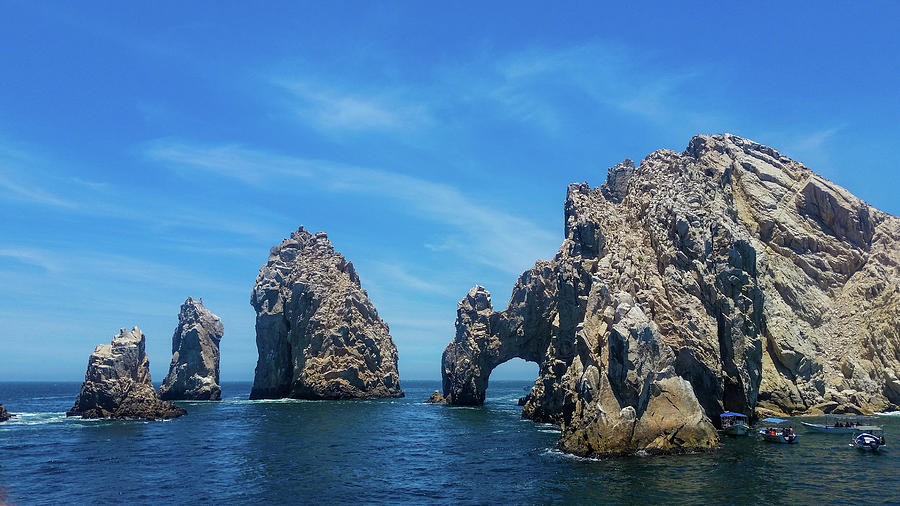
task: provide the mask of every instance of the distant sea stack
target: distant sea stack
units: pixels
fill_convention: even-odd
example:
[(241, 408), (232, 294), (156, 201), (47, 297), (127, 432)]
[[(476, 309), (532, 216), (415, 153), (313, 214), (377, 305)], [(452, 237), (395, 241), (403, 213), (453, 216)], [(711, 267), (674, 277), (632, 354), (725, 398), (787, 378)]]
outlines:
[(6, 421), (10, 419), (10, 416), (5, 407), (1, 404), (0, 405), (0, 422), (2, 422)]
[(311, 234), (301, 227), (279, 245), (271, 249), (268, 261), (260, 270), (251, 297), (251, 304), (257, 313), (256, 328), (259, 357), (250, 399), (276, 398), (331, 399), (402, 397), (397, 366), (397, 351), (386, 324), (382, 321), (361, 285), (353, 264), (337, 253), (324, 232)]
[(186, 410), (160, 399), (151, 382), (149, 363), (145, 350), (145, 335), (135, 326), (129, 333), (123, 328), (113, 339), (111, 345), (99, 345), (91, 355), (83, 385), (74, 406), (66, 415), (71, 416), (80, 416), (84, 418), (142, 419), (152, 420), (173, 418), (186, 414)]
[(693, 137), (684, 153), (662, 150), (650, 154), (636, 167), (628, 160), (612, 168), (601, 188), (570, 184), (565, 204), (565, 240), (553, 260), (541, 260), (517, 280), (507, 310), (494, 312), (488, 291), (476, 286), (459, 303), (455, 337), (444, 352), (442, 363), (443, 392), (449, 404), (482, 404), (491, 369), (515, 356), (539, 364), (539, 376), (524, 402), (523, 417), (561, 424), (560, 448), (578, 455), (615, 455), (641, 451), (665, 453), (707, 448), (717, 443), (713, 427), (723, 410), (754, 414), (808, 414), (897, 410), (900, 399), (900, 219), (881, 212), (774, 149), (729, 134)]
[(172, 343), (172, 357), (169, 372), (159, 390), (160, 397), (165, 400), (221, 400), (221, 389), (219, 384), (220, 344), (224, 331), (221, 319), (203, 306), (202, 302), (189, 297), (181, 307), (178, 317), (179, 322), (174, 333)]

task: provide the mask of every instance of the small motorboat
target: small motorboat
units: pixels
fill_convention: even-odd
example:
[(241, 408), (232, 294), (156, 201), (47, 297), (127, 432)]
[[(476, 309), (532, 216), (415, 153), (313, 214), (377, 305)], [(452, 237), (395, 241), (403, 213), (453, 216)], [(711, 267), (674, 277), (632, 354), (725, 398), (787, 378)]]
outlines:
[(728, 435), (735, 436), (743, 436), (749, 433), (750, 429), (747, 423), (748, 417), (744, 414), (733, 412), (728, 412), (720, 414), (721, 426), (722, 432)]
[(874, 452), (886, 449), (886, 444), (883, 427), (879, 426), (858, 426), (858, 434), (853, 437), (850, 446), (853, 446), (862, 451), (870, 451)]
[(793, 427), (788, 424), (792, 423), (788, 420), (777, 418), (767, 418), (761, 421), (766, 425), (759, 429), (759, 434), (765, 441), (769, 442), (787, 444), (794, 444), (798, 442), (799, 436), (794, 432)]
[(817, 424), (805, 422), (800, 423), (808, 430), (814, 432), (836, 434), (850, 434), (858, 432), (857, 429), (861, 422), (873, 418), (869, 416), (857, 415), (826, 415), (826, 419), (824, 424)]

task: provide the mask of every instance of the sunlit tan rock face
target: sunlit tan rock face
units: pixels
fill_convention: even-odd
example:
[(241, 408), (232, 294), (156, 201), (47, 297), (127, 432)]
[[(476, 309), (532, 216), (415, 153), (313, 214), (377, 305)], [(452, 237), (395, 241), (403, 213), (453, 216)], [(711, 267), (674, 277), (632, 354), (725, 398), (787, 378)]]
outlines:
[(523, 417), (561, 424), (560, 448), (579, 455), (612, 455), (642, 451), (666, 453), (708, 448), (717, 443), (713, 423), (724, 410), (790, 414), (897, 409), (900, 399), (900, 220), (876, 209), (771, 148), (728, 134), (693, 137), (684, 153), (662, 150), (652, 153), (636, 167), (628, 160), (611, 169), (605, 184), (595, 189), (585, 183), (569, 185), (565, 207), (565, 240), (553, 260), (540, 260), (516, 282), (507, 310), (494, 312), (488, 291), (474, 287), (458, 305), (457, 334), (445, 351), (442, 362), (443, 392), (450, 404), (482, 404), (491, 369), (515, 356), (540, 364), (539, 378), (524, 402)]
[(186, 410), (161, 399), (151, 383), (149, 360), (145, 351), (145, 337), (138, 327), (134, 327), (130, 332), (122, 328), (109, 344), (98, 345), (90, 357), (86, 375), (75, 405), (66, 415), (87, 418), (132, 419), (145, 419), (150, 420), (175, 418), (186, 414)]
[(327, 399), (402, 397), (397, 366), (397, 351), (386, 324), (382, 321), (361, 284), (353, 264), (337, 253), (324, 232), (312, 234), (301, 228), (272, 249), (267, 263), (260, 269), (251, 297), (251, 303), (256, 311), (257, 348), (260, 353), (250, 399), (276, 398)]
[(165, 400), (221, 400), (221, 389), (219, 383), (220, 373), (219, 369), (220, 361), (219, 345), (224, 333), (224, 328), (220, 318), (204, 307), (202, 301), (189, 297), (181, 307), (178, 317), (179, 322), (173, 335), (172, 348), (173, 355), (168, 374), (159, 390), (160, 397)]

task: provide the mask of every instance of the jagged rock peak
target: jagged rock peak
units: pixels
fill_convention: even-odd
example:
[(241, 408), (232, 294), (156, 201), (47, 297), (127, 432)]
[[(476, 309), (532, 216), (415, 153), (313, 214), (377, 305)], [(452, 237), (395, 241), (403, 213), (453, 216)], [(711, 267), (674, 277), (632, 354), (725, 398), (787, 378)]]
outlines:
[(174, 332), (172, 342), (172, 357), (169, 372), (159, 390), (160, 398), (167, 400), (220, 400), (221, 396), (219, 363), (220, 359), (219, 345), (224, 333), (222, 320), (203, 306), (202, 299), (198, 300), (189, 297), (180, 308), (177, 327)]
[(260, 270), (251, 297), (251, 304), (257, 312), (256, 326), (259, 355), (251, 398), (283, 398), (330, 399), (392, 397), (402, 397), (397, 366), (397, 351), (386, 324), (382, 321), (361, 284), (353, 264), (337, 253), (324, 232), (311, 234), (302, 227), (271, 250), (268, 261)]
[(601, 190), (604, 196), (613, 202), (620, 203), (626, 194), (628, 182), (634, 173), (635, 169), (634, 162), (629, 158), (628, 158), (609, 169), (606, 182), (601, 186)]
[(160, 399), (151, 382), (149, 363), (145, 350), (145, 336), (136, 325), (130, 332), (122, 328), (109, 345), (104, 344), (98, 345), (90, 357), (84, 383), (73, 407), (66, 415), (88, 418), (136, 419), (166, 419), (173, 418), (186, 414), (186, 410)]
[(539, 363), (539, 375), (530, 394), (524, 398), (523, 416), (562, 425), (561, 448), (581, 455), (607, 455), (637, 451), (672, 452), (709, 447), (717, 442), (711, 426), (725, 410), (747, 413), (808, 414), (837, 411), (868, 412), (900, 408), (900, 222), (771, 148), (730, 134), (694, 136), (683, 153), (663, 149), (647, 155), (622, 186), (615, 176), (599, 189), (585, 183), (569, 185), (565, 205), (565, 239), (553, 260), (540, 260), (517, 280), (507, 309), (497, 312), (475, 304), (471, 291), (460, 304), (455, 336), (443, 354), (443, 392), (451, 404), (481, 404), (490, 370), (514, 356)]
[(446, 400), (441, 393), (436, 389), (431, 396), (424, 402), (427, 404), (446, 404)]

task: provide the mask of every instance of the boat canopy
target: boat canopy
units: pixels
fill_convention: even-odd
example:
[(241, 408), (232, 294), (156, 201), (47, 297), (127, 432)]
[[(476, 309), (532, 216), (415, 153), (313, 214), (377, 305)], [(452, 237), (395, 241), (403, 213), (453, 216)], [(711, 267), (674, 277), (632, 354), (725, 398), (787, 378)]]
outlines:
[(736, 417), (747, 418), (747, 416), (743, 414), (734, 412), (725, 412), (720, 415), (720, 417), (724, 418), (725, 417)]
[(788, 422), (788, 420), (777, 418), (766, 418), (762, 420), (762, 422), (769, 423), (774, 423), (776, 424), (781, 423)]

